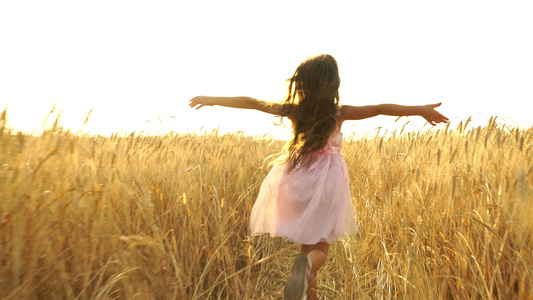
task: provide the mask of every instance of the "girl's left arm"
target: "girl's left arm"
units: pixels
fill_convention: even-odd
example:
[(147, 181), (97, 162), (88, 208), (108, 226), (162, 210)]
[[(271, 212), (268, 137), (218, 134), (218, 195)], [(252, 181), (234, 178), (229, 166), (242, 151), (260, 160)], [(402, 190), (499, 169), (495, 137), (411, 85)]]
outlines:
[(256, 98), (242, 96), (238, 97), (223, 97), (201, 96), (197, 96), (189, 101), (189, 107), (198, 109), (204, 106), (212, 106), (216, 105), (235, 108), (246, 109), (253, 109), (264, 112), (276, 115), (281, 115), (282, 113), (283, 104), (255, 99)]

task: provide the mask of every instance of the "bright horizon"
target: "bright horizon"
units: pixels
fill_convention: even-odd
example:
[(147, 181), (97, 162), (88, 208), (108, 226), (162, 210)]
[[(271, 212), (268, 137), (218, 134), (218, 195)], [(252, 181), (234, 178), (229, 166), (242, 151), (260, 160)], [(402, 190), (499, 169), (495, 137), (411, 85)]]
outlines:
[[(368, 2), (332, 1), (327, 6), (319, 2), (297, 1), (276, 1), (261, 3), (241, 1), (213, 2), (169, 2), (93, 1), (89, 3), (62, 1), (5, 1), (0, 3), (0, 38), (3, 44), (0, 50), (0, 110), (8, 106), (8, 125), (16, 130), (34, 132), (39, 130), (54, 104), (62, 114), (59, 124), (72, 130), (103, 134), (134, 131), (152, 133), (181, 132), (217, 128), (222, 132), (243, 130), (248, 134), (286, 136), (291, 131), (274, 125), (275, 117), (255, 112), (216, 107), (205, 107), (197, 111), (188, 108), (188, 100), (196, 95), (249, 96), (276, 102), (284, 97), (284, 82), (304, 58), (323, 53), (332, 54), (338, 61), (341, 78), (341, 104), (354, 105), (389, 103), (412, 105), (444, 102), (439, 111), (451, 119), (451, 129), (472, 115), (475, 125), (484, 125), (491, 116), (498, 116), (499, 122), (512, 126), (533, 126), (533, 39), (533, 4), (527, 1), (497, 2), (477, 1), (448, 1), (444, 3), (429, 3), (424, 1)], [(409, 121), (409, 130), (423, 128), (425, 121), (420, 117), (403, 118), (395, 124), (395, 117), (379, 117), (370, 120), (350, 122), (342, 126), (345, 134), (353, 132), (368, 133), (399, 128)], [(83, 122), (91, 109), (91, 115), (85, 127)]]

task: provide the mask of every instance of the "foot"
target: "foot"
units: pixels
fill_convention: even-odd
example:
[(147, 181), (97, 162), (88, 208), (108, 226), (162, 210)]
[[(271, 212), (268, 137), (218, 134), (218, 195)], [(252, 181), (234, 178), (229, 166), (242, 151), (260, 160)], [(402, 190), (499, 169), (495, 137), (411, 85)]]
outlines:
[(291, 300), (305, 300), (308, 284), (310, 278), (310, 274), (312, 262), (308, 256), (304, 254), (299, 254), (295, 259), (292, 268), (291, 273), (287, 282), (284, 289), (284, 295), (286, 299)]

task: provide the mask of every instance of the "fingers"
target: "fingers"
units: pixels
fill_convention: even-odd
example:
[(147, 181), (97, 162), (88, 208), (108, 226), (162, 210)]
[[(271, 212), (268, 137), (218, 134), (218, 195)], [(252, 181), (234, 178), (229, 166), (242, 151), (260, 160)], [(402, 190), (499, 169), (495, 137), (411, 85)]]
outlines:
[(196, 111), (204, 106), (212, 106), (216, 104), (212, 101), (211, 97), (202, 96), (198, 96), (191, 99), (189, 105), (191, 108), (195, 108), (196, 106)]
[(444, 116), (439, 114), (439, 115), (427, 121), (434, 126), (438, 124), (439, 123), (448, 123), (449, 119), (445, 117)]
[(431, 125), (434, 126), (435, 126), (440, 123), (448, 123), (449, 119), (444, 116), (441, 114), (435, 111), (434, 112), (436, 113), (432, 114), (431, 114), (427, 117), (425, 117), (427, 122)]
[(449, 119), (435, 110), (434, 109), (442, 105), (442, 102), (439, 102), (439, 103), (428, 105), (432, 110), (433, 112), (428, 120), (429, 123), (434, 126), (438, 124), (439, 123), (448, 123)]
[(449, 119), (443, 115), (439, 113), (437, 117), (437, 122), (439, 123), (443, 122), (444, 123), (448, 123)]
[(196, 110), (197, 110), (205, 105), (200, 101), (200, 97), (195, 97), (190, 100), (189, 101), (189, 105), (191, 108), (195, 108), (196, 106)]

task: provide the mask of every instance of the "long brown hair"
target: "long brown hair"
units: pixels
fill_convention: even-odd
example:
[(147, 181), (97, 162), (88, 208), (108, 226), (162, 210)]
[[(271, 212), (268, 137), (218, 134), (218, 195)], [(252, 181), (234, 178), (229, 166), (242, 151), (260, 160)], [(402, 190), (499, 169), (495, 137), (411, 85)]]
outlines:
[(339, 108), (339, 91), (340, 81), (337, 62), (331, 55), (323, 54), (306, 59), (297, 68), (292, 77), (288, 79), (288, 93), (283, 108), (283, 116), (288, 118), (292, 121), (293, 137), (286, 145), (284, 150), (287, 166), (286, 171), (290, 172), (300, 164), (309, 165), (312, 161), (314, 153), (325, 146), (330, 136), (336, 128), (337, 124), (336, 115)]

